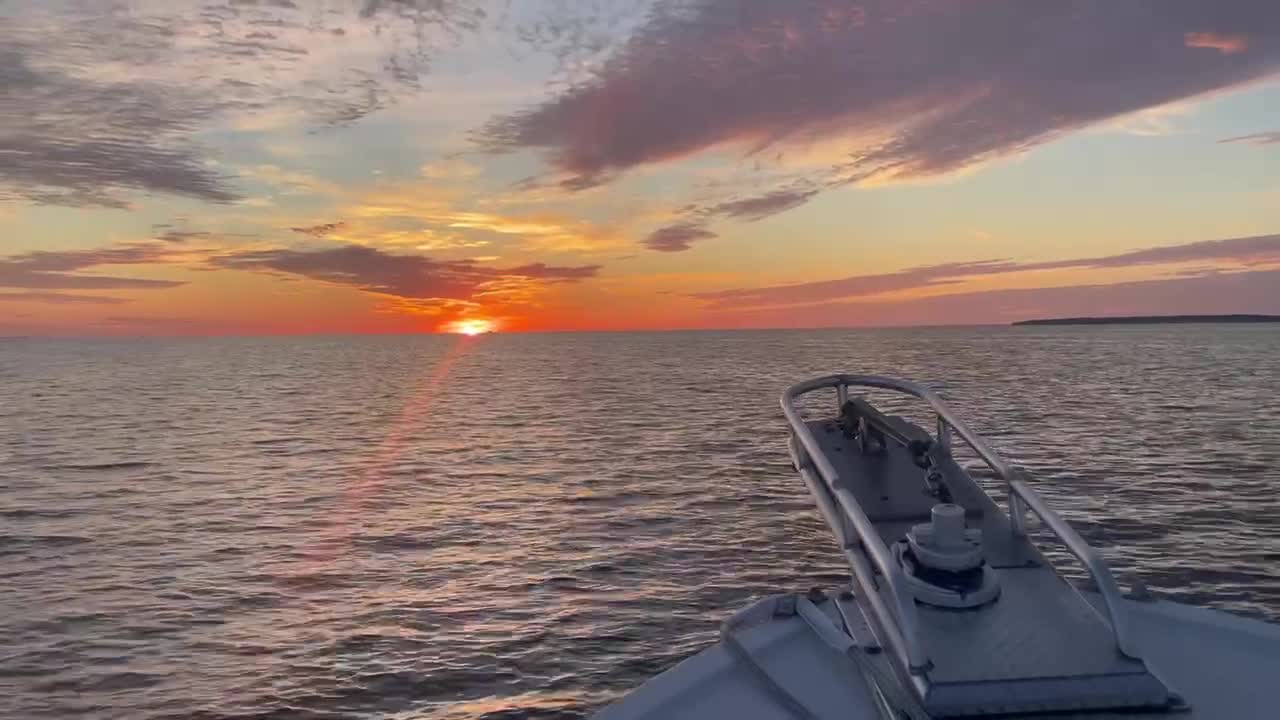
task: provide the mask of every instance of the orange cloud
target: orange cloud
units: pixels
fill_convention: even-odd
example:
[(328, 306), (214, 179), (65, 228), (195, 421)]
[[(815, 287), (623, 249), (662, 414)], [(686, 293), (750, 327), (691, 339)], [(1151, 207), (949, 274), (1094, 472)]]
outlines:
[[(470, 248), (502, 243), (504, 235), (513, 244), (526, 251), (561, 253), (572, 252), (587, 253), (620, 248), (629, 243), (620, 233), (583, 220), (554, 213), (514, 213), (497, 209), (482, 212), (474, 209), (477, 200), (455, 190), (422, 187), (420, 183), (407, 183), (391, 188), (379, 187), (357, 198), (340, 212), (348, 220), (340, 232), (329, 234), (330, 239), (375, 246), (397, 245), (426, 250)], [(499, 196), (499, 206), (507, 198)]]
[(1186, 46), (1192, 48), (1198, 48), (1213, 49), (1224, 55), (1238, 54), (1247, 50), (1248, 46), (1248, 38), (1243, 35), (1229, 35), (1210, 32), (1190, 32), (1185, 35), (1184, 41)]
[(376, 312), (400, 315), (427, 316), (435, 317), (439, 316), (454, 317), (480, 309), (481, 304), (469, 301), (445, 298), (409, 298), (392, 295), (379, 295), (381, 301), (375, 308)]
[(519, 236), (529, 248), (554, 252), (577, 251), (590, 251), (619, 247), (625, 244), (624, 239), (588, 223), (546, 215), (526, 217), (508, 217), (496, 214), (473, 212), (452, 212), (433, 217), (433, 221), (446, 223), (448, 227), (456, 229), (479, 230), (508, 235)]

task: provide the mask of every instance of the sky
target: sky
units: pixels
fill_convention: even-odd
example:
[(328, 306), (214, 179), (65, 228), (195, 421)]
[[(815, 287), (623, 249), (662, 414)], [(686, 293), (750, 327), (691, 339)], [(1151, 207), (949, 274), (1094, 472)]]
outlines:
[(184, 335), (656, 329), (984, 324), (1054, 316), (1201, 313), (1280, 313), (1280, 5), (1271, 0), (376, 0), (0, 0), (0, 335)]

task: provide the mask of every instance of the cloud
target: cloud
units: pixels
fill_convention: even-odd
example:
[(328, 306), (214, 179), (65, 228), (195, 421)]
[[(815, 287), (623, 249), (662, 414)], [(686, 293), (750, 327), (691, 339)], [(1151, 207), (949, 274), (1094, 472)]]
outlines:
[(1280, 270), (1273, 269), (1117, 283), (980, 291), (912, 299), (868, 298), (860, 300), (785, 307), (755, 308), (745, 311), (728, 305), (715, 315), (715, 325), (748, 327), (961, 324), (1004, 323), (1034, 318), (1084, 316), (1261, 313), (1280, 313), (1280, 296), (1274, 289), (1280, 286)]
[(815, 302), (837, 298), (861, 297), (904, 290), (956, 283), (966, 277), (1014, 271), (1016, 263), (995, 260), (923, 266), (889, 273), (854, 276), (833, 280), (754, 288), (742, 288), (694, 294), (701, 299), (711, 301), (718, 306), (757, 306), (777, 304), (794, 304)]
[[(165, 242), (177, 244), (182, 244), (192, 240), (204, 240), (214, 238), (214, 234), (206, 231), (196, 231), (173, 229), (168, 229), (156, 235), (155, 239)], [(158, 227), (155, 229), (162, 229)]]
[(394, 296), (389, 296), (375, 308), (377, 312), (398, 315), (420, 315), (431, 316), (450, 315), (455, 316), (480, 310), (482, 306), (476, 302), (443, 298), (409, 298)]
[(1245, 34), (1228, 35), (1210, 32), (1190, 32), (1185, 34), (1184, 39), (1185, 45), (1190, 48), (1214, 49), (1223, 54), (1234, 54), (1241, 53), (1247, 50), (1249, 45), (1248, 38)]
[(1119, 254), (1072, 261), (1030, 264), (1025, 266), (1034, 269), (1064, 267), (1116, 267), (1197, 261), (1231, 261), (1247, 264), (1259, 264), (1280, 262), (1280, 234), (1195, 242), (1181, 245), (1153, 247)]
[(650, 233), (643, 243), (651, 249), (664, 252), (676, 252), (688, 250), (694, 242), (705, 239), (716, 238), (717, 234), (696, 223), (682, 222), (661, 228)]
[(415, 186), (388, 193), (374, 192), (354, 205), (344, 208), (344, 213), (350, 217), (361, 238), (373, 244), (406, 244), (425, 249), (436, 249), (481, 246), (491, 242), (508, 242), (515, 239), (527, 251), (556, 253), (567, 252), (592, 253), (625, 245), (627, 240), (610, 228), (574, 217), (548, 212), (515, 215), (458, 208)]
[[(1174, 0), (1128, 3), (1097, 0), (1058, 3), (884, 0), (879, 2), (736, 0), (702, 0), (663, 6), (589, 77), (544, 103), (490, 121), (477, 135), (489, 150), (543, 149), (570, 189), (602, 182), (619, 172), (730, 144), (754, 152), (773, 145), (839, 139), (847, 145), (847, 157), (817, 175), (823, 187), (881, 177), (911, 178), (945, 173), (1027, 150), (1069, 132), (1119, 116), (1256, 79), (1280, 70), (1280, 19), (1272, 0)], [(1198, 39), (1210, 42), (1217, 53), (1186, 45)]]
[(217, 241), (229, 239), (244, 239), (256, 237), (253, 233), (214, 232), (186, 229), (187, 219), (181, 216), (176, 224), (158, 223), (152, 225), (152, 239), (173, 246), (180, 246), (167, 250), (176, 257), (194, 256), (200, 252), (200, 248), (210, 248), (215, 246)]
[(439, 221), (446, 223), (448, 227), (462, 229), (480, 229), (508, 235), (558, 235), (564, 233), (565, 229), (559, 222), (550, 220), (509, 218), (485, 213), (467, 212), (451, 212), (437, 217)]
[(585, 221), (546, 214), (521, 217), (513, 217), (489, 213), (449, 211), (425, 218), (443, 224), (448, 228), (456, 230), (489, 232), (503, 235), (519, 237), (522, 245), (531, 250), (546, 252), (578, 252), (589, 253), (618, 247), (627, 241), (609, 229)]
[(816, 189), (808, 188), (800, 190), (777, 190), (758, 196), (722, 202), (707, 209), (707, 213), (752, 221), (757, 220), (798, 207), (818, 193)]
[(345, 229), (348, 224), (344, 221), (336, 221), (334, 222), (324, 223), (310, 226), (290, 227), (291, 231), (311, 236), (317, 238), (322, 238), (327, 236), (334, 232)]
[(575, 282), (595, 276), (600, 268), (596, 265), (572, 266), (553, 266), (537, 263), (507, 268), (495, 268), (467, 260), (436, 260), (424, 256), (396, 254), (361, 245), (343, 245), (338, 247), (311, 250), (285, 249), (254, 250), (228, 253), (212, 258), (209, 263), (214, 267), (290, 275), (359, 289), (371, 293), (415, 300), (472, 301), (504, 283), (518, 282), (542, 285), (552, 283)]
[(1262, 132), (1227, 138), (1217, 141), (1220, 143), (1241, 143), (1260, 146), (1276, 144), (1280, 143), (1280, 131), (1273, 131), (1269, 132)]
[(70, 205), (97, 205), (122, 208), (128, 205), (119, 195), (119, 190), (162, 191), (219, 203), (229, 202), (237, 196), (224, 186), (225, 178), (202, 161), (196, 148), (184, 139), (209, 110), (193, 98), (184, 103), (181, 92), (141, 83), (95, 83), (55, 69), (35, 69), (26, 57), (33, 49), (0, 34), (0, 79), (0, 192), (0, 201), (25, 201)]
[(0, 293), (0, 302), (36, 302), (48, 304), (121, 304), (129, 301), (125, 299), (107, 296), (83, 295), (52, 292), (28, 291), (30, 292), (6, 293)]
[(78, 272), (101, 266), (154, 264), (172, 262), (176, 259), (170, 247), (157, 243), (137, 243), (84, 250), (40, 251), (0, 258), (0, 288), (25, 288), (45, 290), (80, 289), (158, 289), (184, 285), (181, 281), (85, 274)]
[(1280, 264), (1280, 234), (1198, 242), (1181, 245), (1155, 247), (1107, 256), (1056, 261), (1021, 263), (1009, 260), (994, 260), (922, 266), (889, 273), (854, 276), (832, 280), (753, 288), (741, 288), (694, 294), (698, 298), (711, 302), (714, 307), (789, 305), (873, 296), (887, 293), (953, 284), (974, 276), (1075, 268), (1113, 268), (1209, 261), (1232, 262), (1248, 266)]
[(717, 237), (716, 233), (707, 229), (705, 225), (717, 217), (722, 217), (752, 222), (801, 206), (820, 192), (817, 188), (805, 187), (797, 189), (779, 189), (761, 194), (744, 197), (733, 197), (705, 206), (689, 205), (680, 210), (681, 215), (679, 220), (650, 234), (644, 242), (651, 249), (667, 252), (677, 252), (690, 249), (693, 241)]
[(128, 208), (131, 193), (165, 193), (225, 204), (240, 198), (233, 179), (218, 171), (198, 139), (205, 130), (222, 126), (270, 128), (349, 123), (390, 104), (402, 93), (415, 92), (436, 48), (478, 25), (485, 13), (470, 0), (376, 1), (338, 3), (325, 7), (289, 2), (103, 0), (89, 3), (19, 3), (6, 5), (0, 25), (0, 182), (0, 201)]

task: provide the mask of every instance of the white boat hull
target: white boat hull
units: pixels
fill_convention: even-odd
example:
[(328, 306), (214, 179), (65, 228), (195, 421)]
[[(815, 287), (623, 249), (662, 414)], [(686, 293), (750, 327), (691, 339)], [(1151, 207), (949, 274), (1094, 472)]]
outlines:
[[(1185, 720), (1273, 720), (1280, 717), (1280, 627), (1219, 611), (1164, 601), (1141, 602), (1129, 600), (1125, 603), (1134, 634), (1151, 669), (1186, 701), (1187, 709), (1170, 715)], [(717, 643), (648, 682), (596, 715), (599, 720), (638, 720), (642, 718), (689, 719), (794, 720), (797, 714), (782, 703), (723, 643)], [(817, 718), (872, 719), (881, 717), (872, 693), (855, 666), (821, 639), (800, 617), (774, 618), (734, 633), (761, 668)], [(1067, 715), (1055, 714), (1053, 718), (1153, 718), (1152, 712), (1131, 713), (1108, 711)]]

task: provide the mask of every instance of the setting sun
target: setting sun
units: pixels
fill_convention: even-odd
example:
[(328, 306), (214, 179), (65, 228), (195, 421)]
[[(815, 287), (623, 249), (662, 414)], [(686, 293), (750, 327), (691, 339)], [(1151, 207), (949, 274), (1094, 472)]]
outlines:
[(492, 332), (496, 330), (495, 323), (489, 320), (481, 319), (464, 319), (449, 323), (443, 327), (445, 332), (473, 336)]

